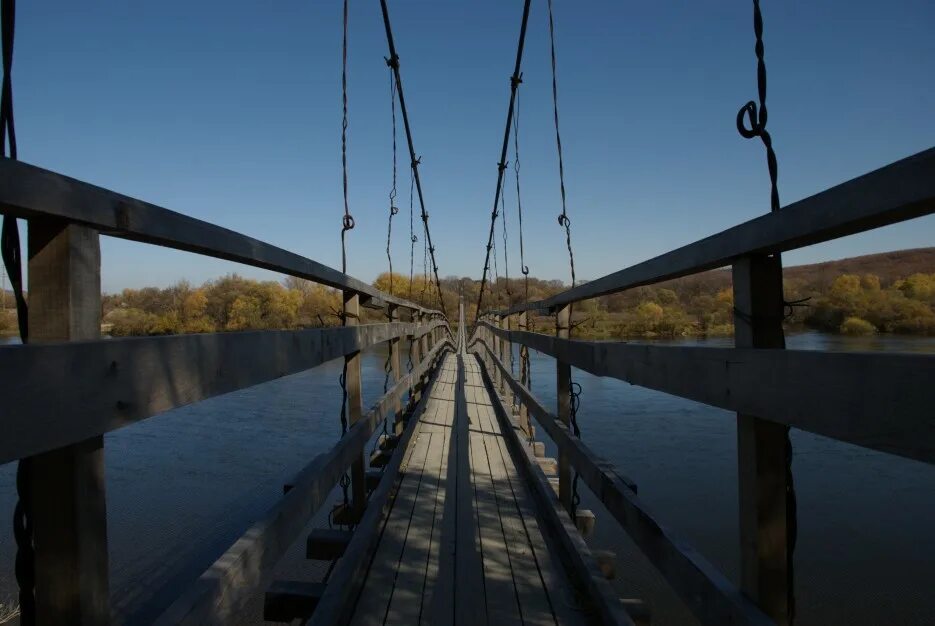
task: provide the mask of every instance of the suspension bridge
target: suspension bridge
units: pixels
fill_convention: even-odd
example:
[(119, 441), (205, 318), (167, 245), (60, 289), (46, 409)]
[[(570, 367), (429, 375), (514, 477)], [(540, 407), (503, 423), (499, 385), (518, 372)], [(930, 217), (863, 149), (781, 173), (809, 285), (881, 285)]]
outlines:
[[(463, 298), (450, 313), (443, 299), (387, 3), (381, 2), (387, 38), (394, 135), (393, 187), (389, 197), (388, 262), (396, 195), (395, 125), (399, 106), (423, 228), (416, 234), (410, 208), (410, 276), (419, 235), (435, 281), (437, 309), (377, 289), (347, 274), (345, 253), (341, 271), (231, 230), (16, 160), (12, 110), (13, 1), (3, 0), (3, 134), (4, 159), (0, 160), (0, 212), (4, 214), (3, 256), (16, 299), (23, 345), (0, 347), (0, 397), (4, 397), (0, 463), (18, 462), (15, 531), (21, 624), (111, 624), (103, 435), (163, 412), (342, 359), (340, 438), (284, 485), (282, 498), (164, 608), (158, 624), (242, 624), (247, 605), (262, 597), (263, 620), (317, 624), (644, 624), (653, 621), (649, 604), (612, 586), (615, 555), (590, 548), (587, 539), (597, 523), (617, 525), (631, 538), (700, 624), (793, 624), (795, 616), (793, 557), (797, 522), (790, 427), (926, 463), (935, 462), (935, 358), (926, 355), (843, 353), (785, 350), (782, 321), (793, 303), (783, 298), (781, 253), (931, 214), (935, 208), (935, 147), (783, 207), (779, 202), (776, 158), (766, 126), (766, 79), (759, 2), (754, 2), (759, 101), (742, 106), (736, 123), (742, 135), (764, 143), (771, 184), (771, 212), (633, 266), (577, 285), (569, 214), (565, 205), (551, 1), (549, 5), (556, 143), (571, 288), (542, 302), (508, 292), (505, 306), (484, 305), (487, 284), (498, 216), (505, 218), (503, 192), (511, 138), (518, 200), (520, 187), (518, 97), (529, 1), (524, 5), (476, 318), (467, 320)], [(739, 584), (730, 580), (644, 504), (632, 479), (589, 449), (578, 422), (579, 395), (572, 368), (737, 412), (741, 574)], [(342, 292), (341, 327), (111, 339), (101, 338), (100, 239), (103, 235), (185, 251), (313, 281)], [(573, 306), (578, 302), (720, 267), (732, 267), (735, 347), (683, 347), (575, 340)], [(384, 343), (388, 348), (384, 394), (367, 410), (363, 405), (361, 353)], [(556, 359), (556, 407), (547, 407), (530, 391), (529, 349)], [(277, 579), (276, 564), (296, 549), (329, 567), (321, 580)], [(341, 240), (353, 228), (345, 176)], [(27, 260), (22, 262), (16, 218), (28, 222)], [(601, 510), (583, 510), (578, 493), (583, 487), (593, 492)], [(525, 278), (521, 203), (518, 209), (520, 272)], [(383, 323), (361, 323), (364, 307), (386, 316)], [(532, 314), (552, 320), (544, 333), (531, 329)], [(328, 513), (329, 527), (306, 529), (320, 511)], [(544, 456), (546, 439), (558, 450), (554, 458)], [(502, 219), (506, 276), (506, 220)]]

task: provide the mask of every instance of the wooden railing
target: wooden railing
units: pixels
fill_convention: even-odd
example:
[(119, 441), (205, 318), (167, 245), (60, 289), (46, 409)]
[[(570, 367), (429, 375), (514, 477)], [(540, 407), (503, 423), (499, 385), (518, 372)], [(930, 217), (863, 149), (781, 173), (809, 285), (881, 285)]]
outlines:
[[(558, 446), (558, 498), (570, 512), (573, 469), (657, 568), (703, 624), (792, 623), (792, 539), (795, 523), (788, 429), (794, 427), (842, 441), (929, 463), (935, 462), (935, 355), (839, 353), (785, 350), (782, 324), (784, 313), (781, 252), (930, 214), (935, 210), (935, 149), (930, 149), (720, 233), (542, 300), (480, 314), (470, 343), (509, 405), (514, 396), (519, 406), (517, 427), (533, 437), (530, 414)], [(741, 575), (739, 589), (677, 535), (661, 523), (636, 494), (636, 485), (594, 454), (569, 428), (570, 371), (574, 367), (737, 412)], [(573, 303), (728, 265), (733, 269), (735, 348), (683, 347), (569, 340)], [(557, 405), (555, 413), (546, 409), (504, 364), (514, 342), (557, 359)], [(555, 336), (527, 332), (526, 317), (530, 311), (554, 315)]]
[[(345, 358), (349, 429), (333, 448), (302, 470), (283, 499), (220, 558), (163, 616), (165, 622), (213, 623), (235, 614), (250, 595), (267, 585), (273, 566), (345, 473), (350, 469), (352, 498), (347, 516), (364, 528), (386, 502), (401, 455), (395, 453), (378, 481), (368, 489), (363, 449), (383, 420), (394, 420), (393, 434), (403, 439), (412, 434), (404, 419), (416, 406), (442, 355), (454, 344), (443, 314), (388, 294), (332, 268), (230, 230), (23, 163), (2, 159), (0, 163), (0, 212), (28, 220), (29, 343), (0, 348), (0, 390), (5, 402), (0, 424), (0, 463), (21, 460), (20, 495), (30, 518), (34, 556), (26, 564), (35, 576), (36, 624), (106, 624), (110, 619), (103, 434), (171, 409), (315, 367), (333, 358)], [(343, 291), (345, 327), (336, 328), (225, 333), (101, 340), (100, 234), (129, 239), (233, 261), (317, 282)], [(388, 342), (394, 386), (365, 414), (363, 409), (360, 370), (360, 351)], [(388, 323), (359, 325), (360, 306), (385, 309)], [(403, 376), (400, 365), (400, 340), (412, 342), (414, 368)], [(339, 580), (346, 569), (360, 565), (346, 557), (332, 575)]]

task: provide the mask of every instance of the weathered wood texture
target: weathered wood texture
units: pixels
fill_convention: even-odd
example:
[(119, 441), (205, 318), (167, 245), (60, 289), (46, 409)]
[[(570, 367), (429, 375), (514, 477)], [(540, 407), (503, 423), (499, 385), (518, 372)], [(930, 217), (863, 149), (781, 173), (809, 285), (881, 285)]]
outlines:
[[(386, 521), (352, 619), (354, 626), (429, 624), (526, 624), (536, 625), (579, 624), (584, 621), (568, 599), (573, 597), (571, 587), (543, 534), (527, 488), (510, 455), (474, 358), (469, 355), (448, 356), (433, 384), (401, 474), (402, 479)], [(315, 615), (315, 623), (336, 623), (332, 615)]]
[[(344, 398), (345, 406), (342, 406), (343, 415), (347, 420), (348, 426), (352, 426), (363, 417), (363, 395), (361, 373), (361, 354), (359, 350), (345, 355), (343, 372)], [(350, 467), (352, 499), (351, 504), (354, 510), (354, 517), (359, 518), (366, 504), (367, 494), (365, 479), (365, 470), (363, 453), (352, 462)], [(343, 310), (344, 318), (343, 323), (345, 327), (358, 327), (360, 322), (360, 297), (357, 293), (346, 290), (343, 294)]]
[[(109, 584), (103, 437), (97, 434), (68, 442), (73, 444), (24, 459), (28, 494), (28, 509), (33, 529), (36, 609), (35, 622), (38, 626), (65, 624), (103, 625), (110, 623)], [(94, 230), (56, 220), (32, 220), (28, 231), (29, 307), (30, 342), (44, 342), (94, 339), (100, 336), (101, 297), (99, 236)], [(67, 404), (57, 412), (32, 415), (33, 419), (53, 418), (66, 422), (81, 418)], [(58, 393), (48, 379), (38, 379), (48, 397)], [(12, 390), (3, 396), (9, 405), (22, 390)], [(8, 440), (10, 433), (5, 427), (3, 440)]]
[[(376, 324), (353, 327), (285, 331), (263, 331), (119, 339), (44, 345), (0, 346), (0, 395), (9, 401), (0, 419), (4, 435), (0, 440), (0, 464), (91, 438), (174, 408), (313, 368), (328, 361), (413, 332), (418, 336), (445, 322), (438, 319), (418, 328), (410, 324)], [(55, 393), (49, 393), (50, 381), (56, 381)]]
[[(633, 625), (632, 620), (621, 604), (618, 595), (602, 574), (589, 549), (570, 518), (564, 505), (553, 491), (546, 477), (538, 466), (530, 448), (524, 445), (518, 426), (513, 423), (511, 412), (497, 393), (489, 393), (490, 401), (498, 423), (496, 429), (502, 431), (515, 463), (519, 464), (538, 505), (538, 510), (551, 539), (561, 551), (564, 562), (570, 565), (570, 572), (578, 589), (585, 592), (582, 596), (592, 605), (581, 607), (590, 611), (589, 621), (606, 624)], [(493, 380), (483, 361), (472, 356), (475, 366), (481, 371), (489, 392), (494, 389)], [(515, 382), (505, 367), (498, 367), (506, 383)], [(488, 356), (501, 366), (503, 362), (490, 351)]]
[(436, 313), (416, 304), (387, 294), (366, 283), (312, 260), (225, 228), (19, 161), (3, 158), (0, 162), (0, 212), (28, 219), (49, 217), (92, 227), (104, 234), (219, 258), (302, 278), (339, 289), (353, 291), (368, 298), (417, 310)]
[[(361, 519), (342, 558), (338, 561), (318, 604), (308, 623), (315, 625), (343, 625), (350, 621), (358, 595), (365, 582), (366, 570), (380, 540), (379, 526), (385, 521), (392, 492), (398, 487), (400, 479), (399, 470), (405, 453), (424, 409), (428, 395), (426, 394), (415, 409), (400, 438), (399, 444), (385, 469), (378, 485), (371, 495)], [(440, 355), (439, 349), (453, 345), (441, 342), (429, 356), (434, 363)], [(434, 377), (429, 379), (429, 391)], [(434, 368), (423, 372), (435, 372)]]
[[(618, 475), (612, 465), (601, 459), (576, 438), (569, 435), (565, 426), (540, 403), (527, 389), (511, 378), (514, 392), (560, 448), (568, 451), (571, 464), (584, 482), (658, 570), (701, 623), (713, 626), (725, 624), (758, 624), (764, 626), (773, 623), (720, 572), (677, 533), (661, 524), (643, 501), (637, 496), (634, 484)], [(505, 365), (493, 357), (492, 352), (486, 344), (479, 342), (481, 349), (487, 353), (486, 361), (506, 373)]]
[(509, 311), (552, 309), (562, 305), (729, 265), (736, 259), (746, 255), (774, 253), (795, 249), (935, 213), (935, 147), (926, 150), (752, 220), (628, 268), (607, 275), (541, 301), (513, 306)]
[(182, 624), (202, 625), (221, 624), (232, 619), (256, 591), (269, 583), (273, 567), (301, 532), (308, 520), (326, 500), (329, 494), (351, 463), (361, 455), (364, 447), (377, 426), (394, 411), (396, 399), (408, 391), (410, 378), (432, 369), (444, 351), (451, 348), (450, 343), (440, 343), (432, 354), (420, 363), (375, 404), (373, 408), (347, 432), (330, 451), (317, 457), (298, 474), (292, 487), (264, 518), (256, 523), (179, 597), (155, 623), (163, 625)]
[[(669, 346), (566, 340), (536, 333), (513, 331), (509, 338), (598, 376), (607, 376), (729, 410), (751, 415), (846, 442), (931, 463), (935, 462), (935, 422), (930, 413), (935, 403), (935, 356), (920, 354), (865, 353), (837, 353), (814, 351)], [(505, 333), (484, 322), (480, 323), (495, 333)]]
[[(789, 500), (793, 489), (790, 463), (791, 445), (788, 426), (763, 419), (757, 416), (739, 413), (737, 419), (740, 551), (741, 555), (741, 588), (761, 609), (781, 626), (791, 623), (793, 609), (792, 550), (794, 519), (794, 508)], [(735, 345), (740, 348), (784, 349), (785, 345), (782, 323), (784, 310), (782, 265), (780, 256), (757, 255), (739, 259), (733, 267)], [(813, 411), (824, 411), (820, 403), (812, 407)]]
[[(571, 412), (571, 364), (561, 359), (556, 359), (556, 414), (559, 420), (566, 428), (570, 428)], [(572, 477), (567, 452), (560, 448), (558, 462), (559, 498), (566, 511), (571, 512), (573, 508)], [(558, 308), (555, 315), (555, 336), (560, 339), (570, 339), (571, 309), (570, 304)]]

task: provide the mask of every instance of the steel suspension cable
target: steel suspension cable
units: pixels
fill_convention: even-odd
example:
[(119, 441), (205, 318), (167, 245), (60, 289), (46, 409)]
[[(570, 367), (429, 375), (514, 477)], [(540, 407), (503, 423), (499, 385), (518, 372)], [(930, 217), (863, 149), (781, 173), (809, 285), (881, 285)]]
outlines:
[(414, 233), (413, 208), (414, 184), (414, 169), (410, 169), (409, 211), (410, 255), (410, 271), (409, 278), (408, 299), (412, 301), (412, 291), (414, 276), (414, 251), (418, 238)]
[(390, 68), (390, 79), (389, 77), (392, 123), (392, 185), (389, 194), (389, 210), (386, 252), (388, 261), (390, 294), (395, 295), (393, 284), (393, 267), (391, 251), (391, 242), (393, 217), (400, 211), (396, 205), (397, 189), (397, 136), (396, 113), (396, 91), (394, 77)]
[[(355, 227), (354, 220), (349, 211), (348, 192), (347, 159), (347, 138), (348, 118), (347, 95), (347, 58), (348, 36), (348, 10), (349, 0), (344, 0), (343, 5), (342, 73), (342, 102), (343, 112), (341, 141), (344, 209), (341, 234), (342, 264), (342, 272), (347, 274), (346, 241), (346, 233)], [(341, 390), (340, 421), (342, 438), (348, 431), (347, 411), (348, 392), (346, 383), (348, 370), (346, 358), (339, 379)], [(350, 476), (345, 471), (340, 480), (345, 507), (349, 504), (348, 490), (350, 483)], [(342, 305), (341, 314), (342, 326), (347, 326), (347, 316), (346, 305)]]
[[(738, 131), (744, 138), (751, 139), (758, 136), (766, 148), (767, 162), (771, 185), (771, 211), (776, 211), (780, 209), (780, 204), (778, 188), (778, 167), (776, 155), (773, 149), (771, 135), (766, 129), (768, 116), (766, 107), (767, 75), (764, 57), (763, 28), (763, 23), (759, 0), (753, 0), (754, 15), (755, 53), (757, 60), (757, 75), (759, 108), (754, 100), (749, 101), (738, 111), (736, 122)], [(745, 115), (751, 127), (747, 128), (744, 122)]]
[(485, 259), (475, 315), (475, 325), (478, 317), (482, 312), (483, 294), (490, 263), (490, 254), (493, 247), (494, 231), (500, 203), (500, 197), (503, 187), (504, 172), (507, 166), (506, 161), (514, 110), (518, 88), (522, 81), (521, 67), (531, 0), (525, 0), (517, 49), (514, 71), (510, 78), (511, 91), (503, 140), (500, 158), (498, 165), (498, 174), (490, 226), (486, 248)]
[[(505, 193), (501, 192), (501, 218), (503, 245), (504, 265), (505, 290), (507, 303), (507, 308), (512, 307), (512, 292), (510, 284), (508, 253), (508, 239), (507, 216), (505, 205)], [(506, 180), (504, 179), (503, 184), (506, 185)]]
[[(389, 76), (392, 128), (392, 185), (389, 194), (389, 210), (386, 251), (388, 261), (389, 279), (389, 291), (391, 295), (395, 295), (394, 284), (394, 279), (391, 249), (392, 226), (393, 218), (399, 210), (396, 205), (397, 189), (397, 136), (396, 113), (396, 94), (394, 77), (390, 67)], [(388, 391), (388, 384), (392, 366), (391, 359), (392, 354), (389, 350), (384, 365), (385, 375), (383, 388), (384, 394)], [(388, 308), (387, 313), (389, 323), (393, 321), (392, 316)], [(386, 428), (386, 420), (384, 420), (384, 435)]]
[[(20, 608), (20, 624), (31, 626), (35, 623), (35, 557), (33, 541), (32, 509), (29, 496), (30, 484), (30, 459), (22, 459), (17, 463), (16, 480), (17, 499), (13, 515), (13, 530), (16, 549), (14, 572), (18, 587), (18, 597)], [(16, 160), (18, 156), (13, 107), (12, 73), (15, 27), (15, 0), (2, 0), (0, 7), (0, 38), (2, 42), (2, 92), (0, 96), (0, 154), (5, 157), (9, 148), (9, 158)], [(0, 251), (15, 299), (20, 338), (23, 344), (28, 343), (28, 308), (23, 289), (21, 243), (17, 221), (14, 216), (4, 215), (0, 237)]]
[[(421, 158), (416, 156), (410, 123), (406, 106), (400, 71), (399, 57), (396, 51), (386, 0), (381, 0), (381, 7), (390, 57), (387, 62), (392, 69), (395, 77), (400, 110), (403, 120), (411, 161), (411, 166), (416, 189), (418, 194), (427, 248), (430, 255), (436, 285), (440, 298), (441, 292), (441, 287), (435, 255), (435, 248), (432, 242), (428, 221), (429, 215), (426, 210), (423, 192), (418, 167), (421, 163)], [(443, 301), (440, 301), (440, 307), (443, 313), (447, 318), (447, 312)]]
[[(567, 212), (567, 198), (564, 175), (564, 163), (559, 121), (557, 75), (554, 20), (552, 0), (548, 0), (549, 28), (552, 80), (553, 114), (559, 169), (559, 177), (562, 212), (558, 217), (558, 224), (564, 228), (569, 259), (572, 289), (576, 286), (576, 276), (573, 251), (571, 239), (571, 222)], [(570, 406), (569, 419), (573, 434), (579, 438), (581, 433), (577, 418), (578, 411), (580, 406), (581, 386), (570, 377), (569, 382)], [(578, 489), (579, 475), (576, 470), (572, 484), (572, 516), (580, 502), (580, 497)], [(574, 327), (572, 320), (572, 308), (569, 304), (569, 338)]]
[[(525, 264), (524, 251), (523, 217), (521, 193), (520, 174), (521, 167), (519, 146), (520, 124), (520, 94), (517, 92), (516, 105), (514, 110), (513, 121), (514, 157), (513, 162), (515, 176), (520, 260), (520, 268), (524, 281), (524, 303), (529, 304), (529, 267)], [(531, 373), (528, 346), (520, 344), (520, 383), (531, 389)], [(525, 311), (526, 326), (523, 330), (530, 331), (530, 315)], [(511, 370), (512, 368), (512, 349), (511, 351)]]
[[(780, 210), (780, 203), (778, 185), (778, 165), (770, 134), (766, 129), (768, 119), (766, 103), (767, 87), (767, 75), (765, 61), (765, 48), (763, 40), (763, 21), (759, 0), (753, 0), (753, 23), (755, 39), (755, 54), (757, 61), (757, 83), (759, 104), (750, 100), (737, 112), (736, 123), (738, 132), (746, 139), (760, 138), (766, 150), (768, 171), (771, 185), (770, 203), (771, 213)], [(796, 611), (794, 589), (794, 561), (793, 556), (797, 540), (797, 500), (792, 469), (793, 453), (788, 426), (785, 437), (785, 458), (787, 487), (786, 496), (786, 509), (789, 547), (787, 557), (788, 621), (790, 625), (794, 623)], [(791, 315), (795, 307), (805, 306), (808, 299), (788, 301), (783, 298), (784, 311)], [(781, 256), (777, 252), (775, 256), (781, 266)], [(735, 308), (735, 315), (747, 317)], [(749, 123), (749, 129), (745, 123), (744, 117)], [(748, 317), (748, 323), (754, 321)]]

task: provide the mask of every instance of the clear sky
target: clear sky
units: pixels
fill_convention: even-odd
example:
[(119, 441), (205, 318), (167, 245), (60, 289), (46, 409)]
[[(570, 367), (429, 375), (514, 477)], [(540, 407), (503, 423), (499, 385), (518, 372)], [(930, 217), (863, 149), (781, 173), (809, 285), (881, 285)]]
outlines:
[[(339, 268), (340, 264), (340, 88), (341, 4), (340, 0), (85, 2), (19, 2), (14, 65), (14, 87), (20, 159), (243, 232)], [(739, 137), (734, 125), (738, 107), (757, 95), (751, 1), (579, 2), (556, 0), (559, 93), (568, 195), (579, 278), (595, 278), (769, 211), (769, 186), (762, 143)], [(778, 155), (782, 203), (788, 203), (935, 145), (935, 4), (930, 0), (764, 0), (770, 129)], [(480, 276), (523, 0), (391, 0), (390, 8), (441, 274)], [(349, 168), (351, 209), (358, 226), (349, 236), (349, 273), (369, 281), (384, 269), (391, 131), (386, 46), (378, 0), (351, 0), (349, 56)], [(551, 104), (546, 2), (533, 0), (521, 91), (521, 146), (527, 261), (534, 276), (569, 280), (562, 230), (555, 220), (560, 209)], [(270, 273), (141, 244), (104, 239), (104, 290), (188, 280), (196, 283), (235, 270), (251, 277)], [(931, 217), (786, 255), (789, 264), (909, 247), (935, 243), (935, 218)], [(408, 268), (408, 156), (400, 150), (400, 214), (394, 224), (393, 252), (396, 269)], [(511, 182), (507, 187), (511, 272), (518, 266), (515, 196)]]

